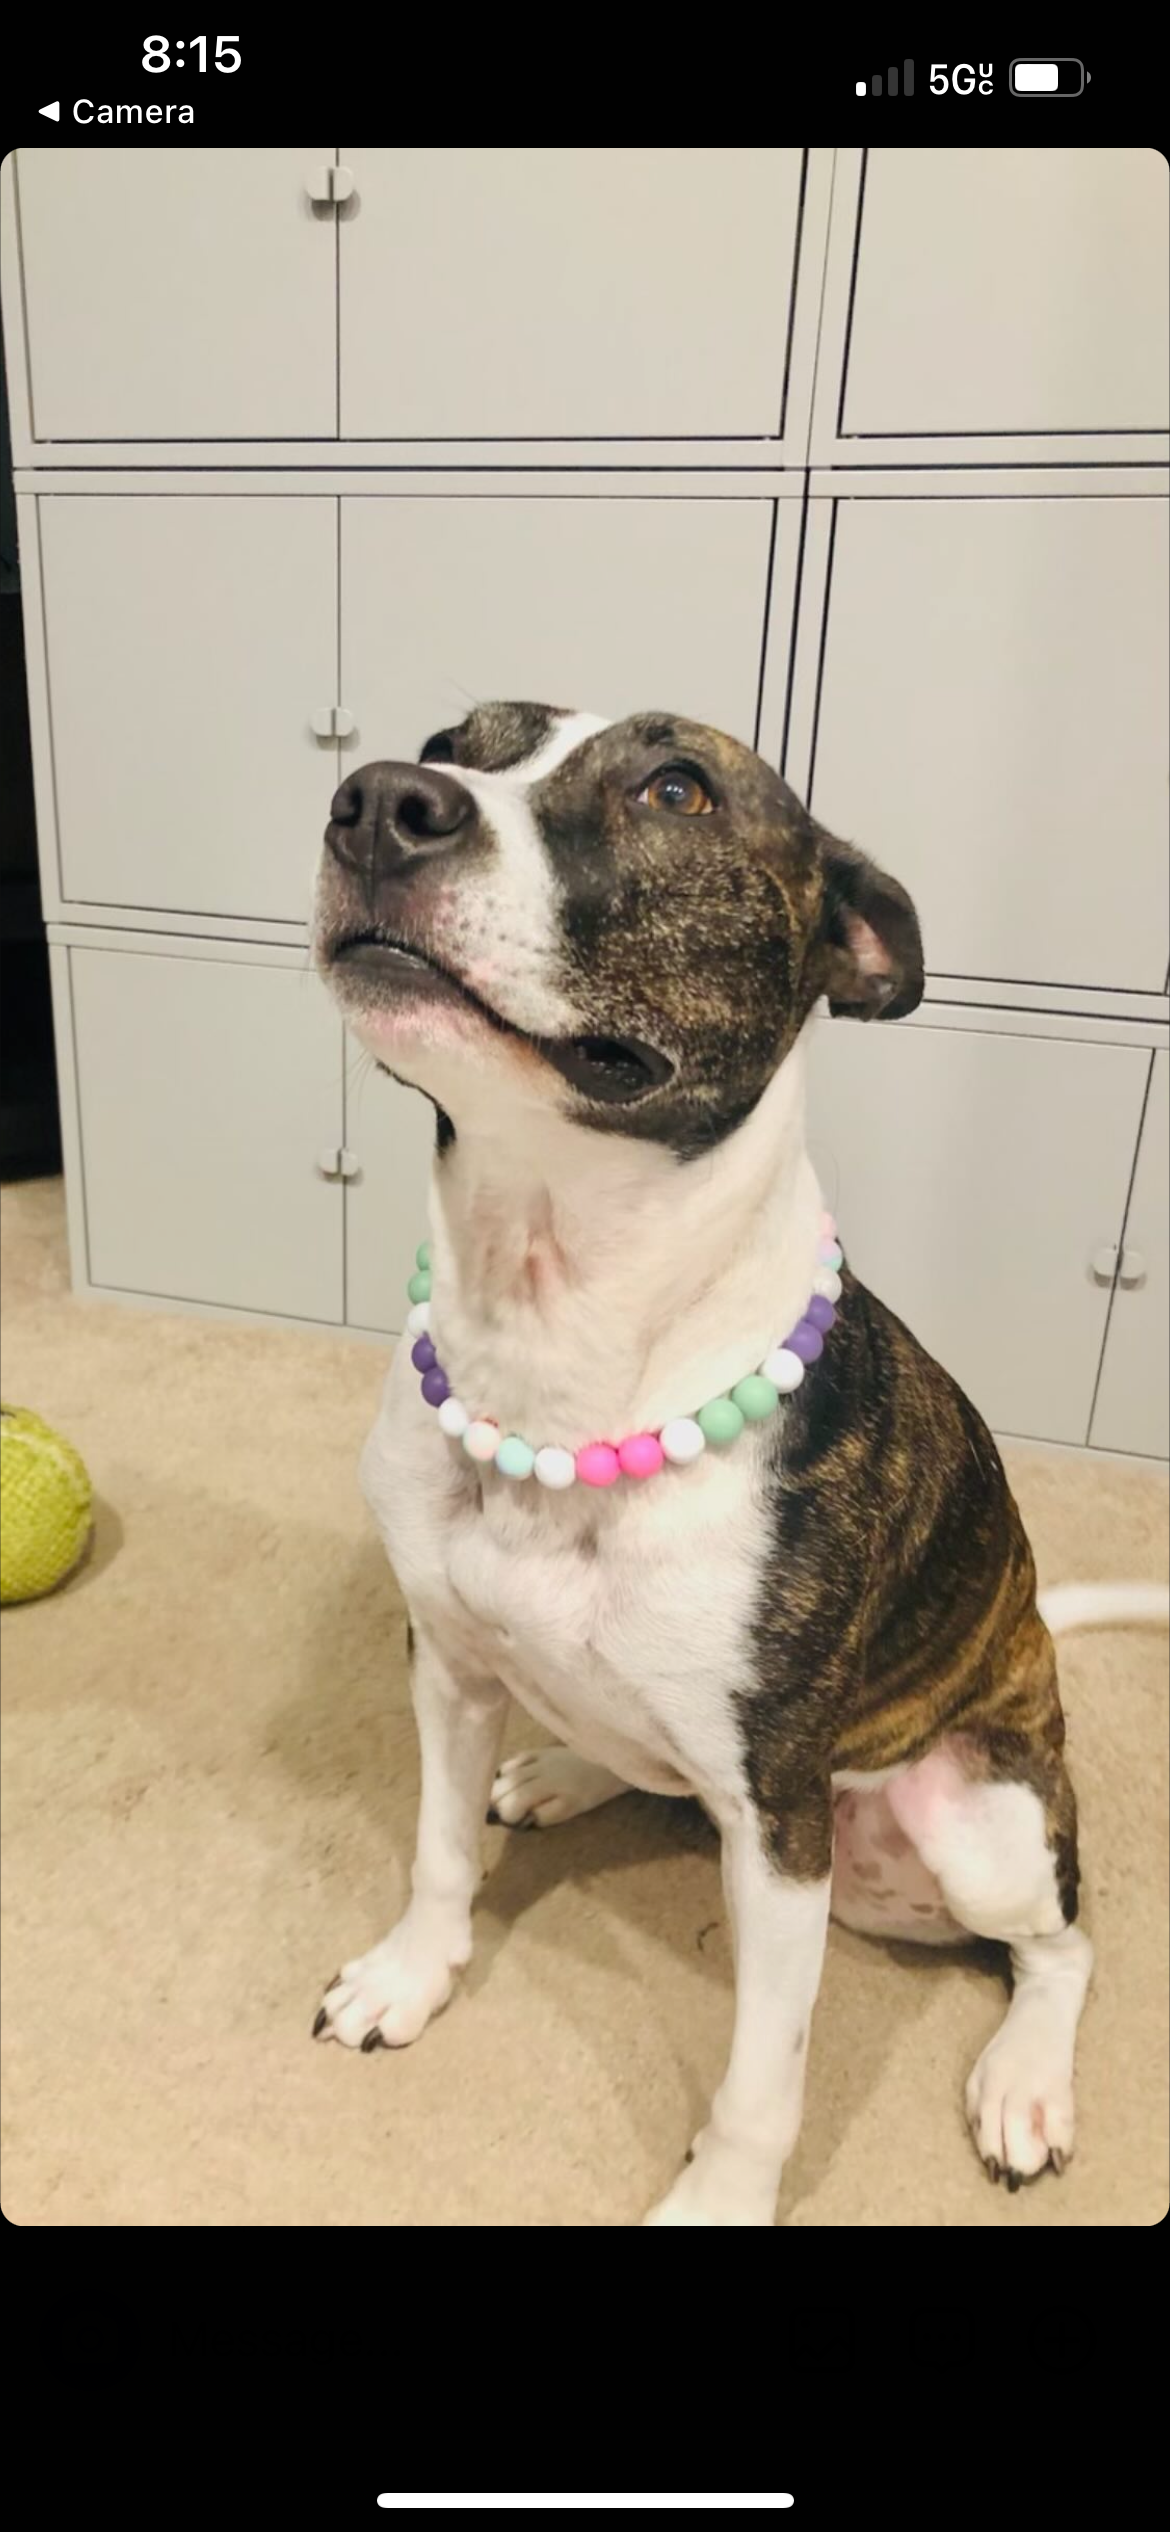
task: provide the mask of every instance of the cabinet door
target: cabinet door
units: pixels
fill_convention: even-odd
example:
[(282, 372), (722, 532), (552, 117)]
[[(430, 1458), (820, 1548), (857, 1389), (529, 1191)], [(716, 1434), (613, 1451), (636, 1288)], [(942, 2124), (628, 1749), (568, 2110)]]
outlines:
[(1167, 755), (1167, 503), (1156, 498), (942, 498), (843, 501), (836, 520), (813, 793), (817, 815), (880, 859), (916, 898), (931, 973), (1161, 992), (1169, 943), (1165, 854)]
[(1140, 1146), (1124, 1233), (1123, 1275), (1141, 1276), (1138, 1282), (1119, 1281), (1115, 1288), (1091, 1433), (1093, 1444), (1114, 1450), (1164, 1457), (1170, 1454), (1170, 1188), (1170, 1054), (1163, 1051), (1154, 1057)]
[(49, 679), (63, 898), (72, 901), (263, 919), (303, 920), (308, 912), (315, 860), (335, 780), (335, 747), (313, 738), (310, 716), (336, 700), (336, 507), (333, 498), (98, 496), (45, 496), (40, 503)]
[(335, 218), (313, 210), (305, 180), (333, 151), (286, 149), (24, 149), (17, 168), (34, 434), (40, 440), (168, 440), (335, 437), (337, 424), (335, 366)]
[(417, 1246), (427, 1235), (427, 1210), (431, 1166), (435, 1145), (435, 1110), (420, 1093), (407, 1089), (378, 1070), (367, 1053), (348, 1040), (346, 1091), (346, 1142), (357, 1172), (346, 1181), (346, 1319), (350, 1325), (379, 1331), (400, 1332), (410, 1306), (405, 1286), (415, 1267)]
[(780, 149), (434, 148), (343, 151), (357, 178), (357, 203), (341, 225), (341, 411), (343, 436), (429, 438), (770, 436), (780, 432), (801, 181), (801, 151)]
[(333, 1322), (343, 1317), (341, 1181), (321, 1174), (321, 1155), (342, 1143), (342, 1028), (319, 980), (308, 970), (184, 957), (73, 948), (70, 963), (90, 1280), (97, 1285)]
[(1120, 1233), (1149, 1059), (1141, 1048), (898, 1024), (867, 1028), (828, 1020), (816, 1023), (810, 1059), (810, 1148), (852, 1266), (955, 1377), (995, 1431), (1082, 1444), (1086, 1442), (1109, 1296), (1092, 1277), (1093, 1253)]
[(546, 699), (615, 716), (656, 707), (691, 715), (752, 741), (756, 722), (773, 506), (781, 511), (778, 534), (800, 534), (795, 504), (749, 499), (470, 497), (358, 497), (342, 501), (342, 701), (357, 717), (357, 731), (342, 753), (351, 764), (373, 756), (414, 755), (430, 731), (460, 720), (475, 701), (496, 698)]
[[(906, 150), (877, 148), (868, 152), (850, 336), (843, 427), (847, 434), (878, 435), (1156, 431), (1168, 427), (1167, 163), (1153, 148), (1106, 149), (956, 148)], [(1023, 110), (1059, 114), (1061, 106)]]

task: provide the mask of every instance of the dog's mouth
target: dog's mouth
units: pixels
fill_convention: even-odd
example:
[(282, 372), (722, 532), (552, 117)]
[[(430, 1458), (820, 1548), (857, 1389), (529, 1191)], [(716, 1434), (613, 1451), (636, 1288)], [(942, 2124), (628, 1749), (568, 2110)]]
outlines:
[(498, 1032), (531, 1046), (569, 1085), (596, 1101), (625, 1104), (663, 1086), (674, 1075), (675, 1065), (663, 1052), (639, 1039), (590, 1034), (577, 1037), (549, 1037), (529, 1032), (504, 1018), (452, 972), (424, 952), (374, 927), (343, 939), (330, 953), (328, 964), (335, 969), (365, 977), (387, 1001), (402, 993), (434, 1002), (445, 1002), (471, 1010)]

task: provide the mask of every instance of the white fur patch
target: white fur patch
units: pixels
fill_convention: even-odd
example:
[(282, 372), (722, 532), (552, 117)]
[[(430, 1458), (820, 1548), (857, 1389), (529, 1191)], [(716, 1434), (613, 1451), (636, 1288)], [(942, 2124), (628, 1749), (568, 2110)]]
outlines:
[(534, 1035), (572, 1035), (584, 1025), (572, 1001), (552, 982), (560, 950), (554, 873), (527, 798), (533, 787), (553, 772), (588, 738), (609, 725), (602, 717), (586, 713), (564, 715), (536, 753), (497, 773), (458, 766), (457, 779), (479, 805), (482, 822), (496, 842), (491, 858), (460, 869), (451, 886), (448, 906), (439, 900), (438, 943), (455, 969), (490, 1006), (516, 1027)]

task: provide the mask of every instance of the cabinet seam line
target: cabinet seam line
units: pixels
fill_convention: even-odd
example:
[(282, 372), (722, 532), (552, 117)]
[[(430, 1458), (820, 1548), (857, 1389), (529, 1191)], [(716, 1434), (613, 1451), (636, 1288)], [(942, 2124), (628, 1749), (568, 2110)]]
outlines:
[(1124, 1204), (1118, 1241), (1117, 1258), (1108, 1304), (1091, 1404), (1086, 1429), (1086, 1446), (1091, 1446), (1091, 1436), (1105, 1364), (1129, 1217), (1153, 1080), (1156, 1051), (1151, 1050)]

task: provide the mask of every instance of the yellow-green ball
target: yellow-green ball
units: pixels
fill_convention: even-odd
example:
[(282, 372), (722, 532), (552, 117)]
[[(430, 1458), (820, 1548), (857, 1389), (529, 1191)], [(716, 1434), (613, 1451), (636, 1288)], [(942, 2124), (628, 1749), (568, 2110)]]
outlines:
[(87, 1546), (92, 1526), (92, 1489), (85, 1466), (75, 1449), (31, 1411), (4, 1406), (0, 1408), (0, 1603), (26, 1601), (53, 1590), (75, 1567)]

